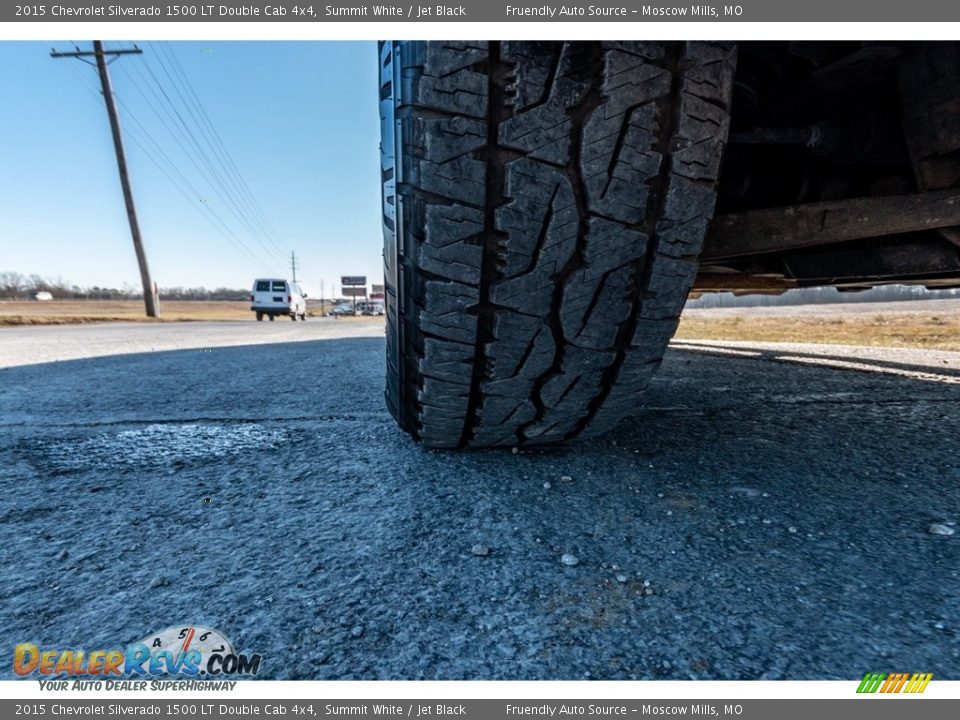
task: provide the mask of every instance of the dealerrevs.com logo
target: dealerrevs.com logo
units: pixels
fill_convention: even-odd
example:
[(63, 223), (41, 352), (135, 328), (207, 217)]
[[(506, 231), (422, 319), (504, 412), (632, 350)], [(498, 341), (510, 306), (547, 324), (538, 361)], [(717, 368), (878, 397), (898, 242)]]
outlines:
[(261, 656), (257, 654), (248, 655), (235, 652), (229, 640), (219, 631), (204, 626), (174, 626), (148, 636), (124, 649), (94, 650), (42, 648), (32, 643), (20, 643), (15, 646), (13, 660), (13, 672), (20, 677), (41, 676), (54, 676), (104, 678), (115, 676), (135, 677), (140, 676), (216, 677), (229, 676), (255, 676), (260, 670)]

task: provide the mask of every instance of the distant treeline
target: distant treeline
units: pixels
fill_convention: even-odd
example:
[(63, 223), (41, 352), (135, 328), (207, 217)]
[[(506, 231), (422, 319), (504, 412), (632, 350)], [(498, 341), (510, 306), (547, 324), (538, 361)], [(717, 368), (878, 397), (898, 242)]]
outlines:
[[(61, 278), (51, 279), (35, 275), (25, 275), (15, 272), (0, 272), (0, 299), (11, 300), (21, 300), (28, 299), (36, 292), (48, 292), (56, 299), (87, 300), (105, 300), (142, 299), (142, 291), (128, 284), (124, 284), (121, 288), (83, 287), (71, 284)], [(247, 300), (250, 294), (249, 289), (239, 289), (223, 288), (210, 289), (203, 287), (188, 288), (180, 287), (160, 287), (160, 297), (169, 300), (205, 300), (209, 301), (224, 300), (240, 301)]]
[[(928, 290), (921, 286), (887, 285), (860, 292), (841, 292), (833, 288), (807, 288), (790, 290), (780, 295), (756, 295), (736, 296), (731, 293), (708, 293), (687, 302), (686, 308), (719, 308), (903, 301), (943, 298), (960, 298), (960, 289)], [(125, 283), (121, 288), (80, 287), (60, 278), (50, 279), (35, 274), (25, 275), (15, 272), (0, 272), (0, 300), (28, 300), (35, 292), (49, 292), (55, 299), (94, 300), (142, 299), (141, 289)], [(160, 287), (161, 298), (169, 300), (244, 301), (250, 297), (249, 289)]]

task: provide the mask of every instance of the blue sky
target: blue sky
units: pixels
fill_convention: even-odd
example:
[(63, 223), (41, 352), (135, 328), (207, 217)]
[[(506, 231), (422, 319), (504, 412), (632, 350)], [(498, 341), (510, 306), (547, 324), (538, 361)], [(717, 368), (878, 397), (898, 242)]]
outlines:
[[(341, 274), (364, 274), (374, 283), (382, 276), (378, 141), (379, 133), (376, 43), (366, 42), (213, 42), (138, 43), (145, 55), (120, 57), (110, 68), (125, 137), (134, 196), (153, 277), (162, 286), (249, 287), (254, 277), (277, 273), (288, 275), (289, 252), (297, 251), (304, 288), (316, 297), (324, 279), (327, 297)], [(45, 43), (0, 41), (3, 95), (0, 104), (0, 270), (62, 278), (80, 286), (139, 287), (139, 277), (123, 204), (109, 128), (95, 69), (76, 59), (50, 59), (49, 49), (71, 50), (74, 40)], [(174, 55), (269, 225), (265, 238), (238, 181), (230, 181), (212, 146), (217, 144), (195, 105), (178, 96), (190, 97), (169, 52)], [(197, 209), (204, 202), (230, 229), (224, 229)], [(180, 183), (189, 200), (157, 168), (150, 155)], [(188, 188), (164, 158), (164, 154), (194, 188)], [(106, 42), (107, 48), (132, 47), (132, 42)], [(193, 145), (193, 140), (205, 149), (209, 164)], [(90, 41), (75, 41), (83, 49), (91, 49)], [(257, 260), (236, 246), (244, 243)]]

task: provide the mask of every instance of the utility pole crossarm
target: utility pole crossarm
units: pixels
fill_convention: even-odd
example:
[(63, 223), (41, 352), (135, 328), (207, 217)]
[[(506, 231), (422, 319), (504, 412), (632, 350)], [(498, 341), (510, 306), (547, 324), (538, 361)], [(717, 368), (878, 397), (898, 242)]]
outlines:
[[(93, 57), (97, 56), (97, 51), (79, 51), (81, 50), (63, 52), (52, 50), (51, 57), (55, 58), (70, 57), (74, 58)], [(143, 54), (142, 50), (138, 48), (130, 49), (104, 50), (100, 53), (105, 56), (115, 56), (137, 54)]]

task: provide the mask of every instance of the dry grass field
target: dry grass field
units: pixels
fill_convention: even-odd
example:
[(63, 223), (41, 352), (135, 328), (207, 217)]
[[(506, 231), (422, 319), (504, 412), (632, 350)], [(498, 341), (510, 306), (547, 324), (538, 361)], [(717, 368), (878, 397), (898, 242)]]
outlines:
[(765, 342), (794, 342), (933, 349), (960, 351), (960, 299), (905, 302), (706, 310), (690, 310), (683, 314), (676, 337), (685, 340), (731, 340)]
[[(41, 302), (19, 301), (0, 301), (0, 325), (28, 325), (77, 324), (112, 321), (141, 322), (256, 320), (246, 301), (161, 301), (161, 317), (157, 319), (145, 318), (143, 304), (140, 300), (128, 301), (118, 300), (114, 301), (59, 301)], [(319, 307), (308, 307), (308, 315), (315, 316), (319, 314)]]
[[(960, 299), (894, 303), (702, 310), (688, 310), (683, 315), (677, 335), (678, 339), (762, 341), (771, 342), (799, 342), (936, 349), (960, 351)], [(246, 302), (167, 301), (161, 304), (161, 319), (151, 320), (144, 317), (142, 303), (138, 301), (78, 301), (22, 302), (0, 301), (0, 325), (72, 324), (111, 321), (157, 322), (233, 320), (255, 322)], [(319, 315), (319, 308), (314, 307), (308, 314)]]

